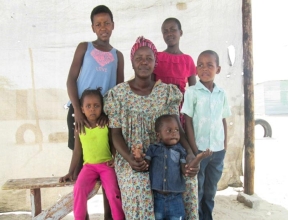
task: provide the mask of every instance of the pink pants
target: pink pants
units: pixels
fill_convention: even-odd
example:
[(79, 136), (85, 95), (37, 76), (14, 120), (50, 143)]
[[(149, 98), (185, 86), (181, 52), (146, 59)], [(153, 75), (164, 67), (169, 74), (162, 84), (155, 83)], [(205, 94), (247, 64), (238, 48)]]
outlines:
[(87, 209), (87, 199), (89, 194), (92, 190), (95, 185), (96, 181), (100, 178), (102, 186), (105, 190), (106, 195), (110, 205), (112, 214), (113, 220), (124, 220), (125, 218), (122, 208), (122, 204), (121, 200), (120, 191), (118, 186), (116, 174), (114, 168), (107, 166), (106, 163), (107, 162), (99, 164), (85, 164), (82, 169), (80, 173), (74, 186), (74, 216), (75, 220), (85, 220), (86, 213)]

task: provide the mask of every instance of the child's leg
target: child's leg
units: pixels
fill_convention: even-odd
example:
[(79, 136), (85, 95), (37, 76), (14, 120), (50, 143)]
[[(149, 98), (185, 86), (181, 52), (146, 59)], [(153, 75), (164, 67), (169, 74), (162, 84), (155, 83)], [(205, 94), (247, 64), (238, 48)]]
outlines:
[(81, 220), (85, 219), (87, 210), (87, 199), (89, 194), (92, 190), (95, 185), (96, 181), (99, 177), (99, 174), (96, 172), (95, 165), (87, 164), (85, 165), (84, 165), (80, 173), (74, 186), (74, 216), (75, 220)]
[(104, 220), (112, 220), (112, 215), (108, 200), (105, 192), (105, 190), (102, 186), (103, 197), (104, 213)]
[(168, 195), (165, 202), (165, 209), (166, 215), (165, 219), (172, 220), (184, 220), (185, 218), (185, 210), (183, 200), (182, 193), (178, 193), (180, 194), (176, 194)]
[(205, 170), (206, 174), (205, 178), (204, 185), (203, 197), (201, 203), (201, 207), (203, 215), (203, 219), (207, 220), (212, 219), (212, 213), (214, 206), (214, 198), (216, 194), (217, 189), (217, 185), (221, 177), (223, 169), (223, 162), (225, 155), (225, 150), (223, 150), (218, 152), (214, 152), (210, 159), (209, 157), (209, 162), (207, 165)]
[(165, 196), (161, 194), (154, 191), (153, 192), (154, 204), (154, 208), (155, 220), (161, 220), (165, 219)]
[(107, 196), (112, 213), (113, 220), (124, 220), (125, 218), (124, 213), (122, 208), (121, 195), (118, 185), (116, 174), (114, 168), (112, 168), (106, 165), (106, 163), (103, 163), (98, 165), (98, 169), (100, 176), (101, 182)]
[(74, 171), (73, 176), (73, 180), (77, 180), (77, 178), (83, 166), (83, 161), (84, 163), (83, 159), (83, 155), (82, 155), (78, 164), (75, 170)]

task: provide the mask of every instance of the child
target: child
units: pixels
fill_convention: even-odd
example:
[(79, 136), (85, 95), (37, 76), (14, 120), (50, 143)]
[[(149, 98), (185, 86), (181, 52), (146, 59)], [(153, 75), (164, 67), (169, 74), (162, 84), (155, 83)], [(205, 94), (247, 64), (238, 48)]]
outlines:
[(186, 126), (186, 131), (188, 138), (188, 140), (193, 149), (199, 153), (206, 149), (210, 149), (213, 153), (212, 155), (202, 160), (200, 164), (200, 169), (198, 175), (198, 185), (199, 219), (204, 220), (212, 219), (212, 213), (214, 206), (214, 199), (217, 189), (217, 184), (221, 177), (223, 168), (223, 162), (227, 147), (227, 127), (225, 118), (231, 115), (225, 92), (214, 83), (215, 74), (219, 74), (221, 68), (219, 65), (219, 58), (217, 53), (210, 50), (206, 50), (199, 55), (197, 62), (197, 74), (201, 81), (188, 88), (185, 94), (183, 106), (181, 112), (185, 114)]
[[(79, 44), (75, 52), (73, 60), (70, 69), (67, 81), (67, 88), (69, 97), (71, 101), (68, 102), (69, 109), (67, 117), (67, 122), (69, 135), (68, 142), (68, 147), (73, 150), (74, 148), (74, 127), (78, 133), (85, 132), (84, 125), (90, 129), (91, 126), (82, 113), (80, 106), (79, 99), (81, 96), (83, 91), (88, 88), (93, 88), (102, 87), (102, 94), (104, 94), (110, 89), (116, 85), (124, 81), (124, 61), (122, 53), (111, 46), (109, 42), (114, 26), (113, 15), (109, 8), (103, 5), (99, 5), (92, 10), (91, 15), (92, 29), (98, 38), (92, 42), (83, 42)], [(105, 216), (109, 217), (110, 213), (109, 207), (105, 196), (105, 192), (103, 190), (103, 196)], [(76, 179), (80, 168), (75, 170), (74, 179)], [(98, 121), (100, 125), (105, 124), (100, 120)], [(103, 117), (99, 117), (99, 119), (103, 119)]]
[[(146, 153), (145, 159), (148, 164), (150, 164), (149, 168), (151, 185), (153, 191), (154, 201), (154, 207), (155, 219), (185, 219), (185, 209), (182, 194), (185, 190), (185, 182), (183, 175), (185, 172), (186, 158), (186, 151), (179, 142), (180, 140), (180, 136), (178, 123), (175, 117), (171, 115), (162, 115), (155, 120), (155, 129), (158, 140), (158, 143), (150, 145)], [(200, 161), (211, 154), (209, 150), (208, 150), (197, 155), (197, 156), (193, 161), (193, 166), (197, 167)], [(143, 156), (141, 146), (137, 146), (132, 148), (133, 153), (136, 160), (141, 160)]]
[[(158, 64), (155, 68), (154, 73), (155, 81), (161, 79), (162, 82), (177, 85), (183, 95), (184, 94), (187, 81), (190, 87), (196, 83), (196, 70), (195, 65), (193, 60), (190, 55), (185, 54), (180, 50), (179, 45), (180, 37), (182, 36), (183, 32), (181, 28), (181, 24), (179, 20), (175, 18), (167, 18), (163, 23), (161, 29), (164, 41), (167, 45), (167, 49), (162, 52), (158, 52)], [(180, 114), (180, 120), (183, 128), (185, 128), (184, 117)], [(182, 102), (180, 108), (180, 110), (182, 106)]]
[[(113, 167), (114, 163), (109, 146), (108, 127), (106, 126), (102, 128), (97, 125), (97, 121), (103, 112), (103, 98), (101, 94), (101, 89), (94, 90), (85, 90), (82, 95), (80, 100), (82, 112), (83, 112), (90, 126), (89, 128), (85, 127), (86, 131), (86, 134), (78, 134), (75, 130), (75, 146), (68, 174), (60, 178), (59, 182), (64, 182), (67, 180), (73, 180), (73, 176), (75, 169), (76, 170), (83, 153), (84, 165), (78, 177), (74, 187), (74, 216), (76, 220), (82, 220), (86, 218), (87, 198), (94, 186), (98, 178), (100, 178), (102, 185), (105, 190), (112, 212), (112, 216), (114, 220), (121, 220), (125, 219), (122, 206), (116, 175)], [(113, 154), (115, 157), (115, 149), (110, 144)]]

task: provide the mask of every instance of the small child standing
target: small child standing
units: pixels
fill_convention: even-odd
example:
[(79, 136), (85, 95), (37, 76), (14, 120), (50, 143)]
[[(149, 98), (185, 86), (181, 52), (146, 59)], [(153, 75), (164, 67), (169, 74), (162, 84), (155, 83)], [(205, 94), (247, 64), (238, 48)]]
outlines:
[(196, 85), (188, 88), (185, 94), (183, 106), (181, 112), (185, 114), (186, 128), (186, 132), (188, 140), (194, 151), (198, 151), (199, 154), (206, 149), (210, 149), (213, 153), (212, 155), (202, 160), (200, 164), (200, 169), (198, 175), (198, 199), (199, 205), (198, 209), (199, 215), (199, 220), (213, 220), (212, 213), (214, 206), (214, 199), (217, 189), (217, 184), (221, 177), (223, 169), (223, 163), (227, 147), (227, 126), (225, 118), (230, 116), (231, 114), (228, 104), (226, 95), (223, 89), (217, 87), (214, 81), (215, 76), (220, 73), (221, 68), (219, 65), (219, 57), (217, 53), (210, 50), (205, 50), (199, 56), (197, 62), (197, 74), (200, 80)]
[[(185, 211), (182, 193), (185, 192), (185, 181), (182, 175), (185, 173), (186, 157), (186, 152), (180, 143), (179, 125), (175, 117), (171, 115), (162, 115), (155, 120), (155, 129), (158, 139), (158, 143), (150, 145), (145, 155), (145, 159), (149, 167), (150, 180), (154, 198), (154, 211), (156, 220), (165, 219), (185, 219)], [(207, 150), (198, 155), (193, 161), (193, 167), (198, 166), (200, 161), (211, 154), (209, 150)], [(143, 156), (141, 146), (132, 147), (133, 154), (136, 160), (141, 160)]]
[(81, 133), (80, 134), (75, 131), (75, 146), (68, 174), (60, 178), (59, 182), (64, 182), (68, 180), (72, 181), (74, 172), (77, 167), (82, 156), (83, 155), (84, 166), (81, 170), (74, 187), (74, 216), (76, 220), (84, 220), (86, 216), (87, 204), (87, 199), (89, 194), (95, 185), (96, 181), (100, 178), (102, 185), (105, 190), (112, 212), (112, 216), (114, 220), (124, 220), (125, 218), (122, 208), (121, 198), (116, 175), (114, 168), (114, 162), (111, 151), (115, 157), (115, 150), (109, 141), (108, 129), (106, 125), (104, 128), (97, 126), (97, 120), (103, 112), (103, 98), (100, 88), (93, 90), (85, 90), (82, 95), (80, 100), (82, 112), (83, 112), (90, 126), (89, 128), (85, 127), (86, 132), (85, 134)]

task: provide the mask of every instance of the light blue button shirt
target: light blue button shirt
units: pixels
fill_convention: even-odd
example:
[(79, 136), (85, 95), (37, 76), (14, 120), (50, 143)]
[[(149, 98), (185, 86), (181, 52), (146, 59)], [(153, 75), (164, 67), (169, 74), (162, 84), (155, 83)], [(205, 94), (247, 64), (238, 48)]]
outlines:
[(224, 149), (224, 129), (222, 119), (230, 116), (231, 114), (226, 95), (223, 89), (219, 88), (215, 84), (212, 92), (205, 87), (199, 80), (195, 86), (190, 86), (186, 91), (184, 97), (184, 102), (182, 107), (181, 112), (187, 115), (192, 118), (196, 143), (198, 150), (205, 151), (203, 150), (209, 149), (215, 152), (220, 151)]

